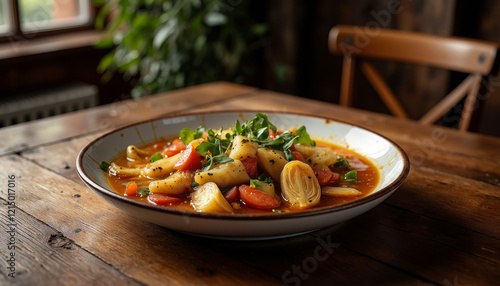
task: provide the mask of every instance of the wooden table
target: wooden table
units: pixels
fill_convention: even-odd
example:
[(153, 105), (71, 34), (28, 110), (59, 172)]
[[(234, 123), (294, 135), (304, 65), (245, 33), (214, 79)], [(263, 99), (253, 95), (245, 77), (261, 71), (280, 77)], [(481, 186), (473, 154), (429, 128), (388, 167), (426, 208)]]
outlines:
[[(491, 285), (500, 283), (500, 139), (433, 126), (424, 126), (382, 115), (229, 83), (213, 83), (175, 91), (136, 101), (131, 100), (0, 129), (0, 219), (1, 285), (272, 285), (286, 283), (293, 285), (387, 284)], [(290, 238), (266, 241), (229, 241), (201, 238), (179, 233), (138, 220), (109, 205), (84, 186), (75, 172), (75, 159), (80, 149), (92, 139), (117, 126), (167, 114), (205, 110), (224, 110), (229, 109), (296, 111), (325, 116), (354, 123), (385, 135), (403, 147), (411, 160), (411, 172), (401, 187), (383, 203), (370, 211), (348, 222), (315, 232)]]

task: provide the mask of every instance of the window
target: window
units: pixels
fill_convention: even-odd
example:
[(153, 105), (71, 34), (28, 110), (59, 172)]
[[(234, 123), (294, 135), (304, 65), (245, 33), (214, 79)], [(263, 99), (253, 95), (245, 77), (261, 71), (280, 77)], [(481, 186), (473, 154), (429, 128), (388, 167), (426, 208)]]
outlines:
[(49, 34), (57, 34), (66, 31), (71, 31), (77, 29), (88, 28), (92, 27), (92, 23), (94, 12), (91, 8), (91, 0), (1, 0), (0, 7), (0, 38), (10, 41), (20, 39), (30, 39)]

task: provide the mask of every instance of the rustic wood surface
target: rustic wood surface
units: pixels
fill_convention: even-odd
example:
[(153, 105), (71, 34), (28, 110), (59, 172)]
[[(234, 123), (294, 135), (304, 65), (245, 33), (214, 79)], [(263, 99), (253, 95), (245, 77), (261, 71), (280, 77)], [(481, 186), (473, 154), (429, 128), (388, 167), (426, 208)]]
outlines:
[[(127, 101), (0, 129), (0, 183), (0, 220), (3, 227), (0, 233), (0, 251), (2, 255), (0, 285), (281, 285), (360, 285), (364, 284), (445, 285), (495, 285), (500, 279), (500, 139), (433, 126), (423, 126), (411, 121), (399, 120), (388, 116), (229, 83), (212, 83), (133, 101)], [(232, 241), (201, 238), (180, 233), (139, 220), (111, 206), (85, 187), (76, 174), (75, 159), (80, 149), (92, 139), (117, 126), (167, 114), (228, 109), (291, 111), (319, 115), (352, 123), (377, 132), (398, 143), (407, 153), (411, 162), (411, 172), (401, 187), (383, 203), (363, 215), (344, 223), (296, 237), (265, 241)], [(318, 247), (324, 247), (327, 258), (311, 262)], [(14, 213), (8, 204), (14, 201), (16, 206)], [(8, 262), (13, 252), (15, 260)]]

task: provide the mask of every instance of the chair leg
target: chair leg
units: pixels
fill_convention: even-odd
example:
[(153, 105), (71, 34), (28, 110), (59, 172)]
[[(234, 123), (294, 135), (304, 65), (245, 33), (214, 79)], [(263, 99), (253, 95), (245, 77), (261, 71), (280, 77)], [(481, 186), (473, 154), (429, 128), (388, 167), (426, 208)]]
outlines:
[(344, 57), (342, 74), (341, 85), (339, 104), (345, 106), (352, 106), (353, 102), (353, 91), (354, 85), (355, 63), (353, 57)]
[(474, 74), (474, 81), (471, 88), (470, 87), (468, 95), (466, 98), (459, 123), (458, 130), (463, 131), (467, 131), (469, 127), (472, 115), (475, 108), (477, 97), (479, 91), (482, 78), (480, 74)]

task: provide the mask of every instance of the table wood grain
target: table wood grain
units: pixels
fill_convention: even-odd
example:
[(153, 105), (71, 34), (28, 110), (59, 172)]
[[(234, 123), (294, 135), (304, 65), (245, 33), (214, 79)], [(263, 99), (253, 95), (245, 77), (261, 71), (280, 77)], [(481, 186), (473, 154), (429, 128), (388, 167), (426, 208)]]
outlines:
[[(371, 284), (438, 285), (495, 285), (500, 278), (500, 139), (436, 126), (426, 126), (388, 116), (230, 83), (215, 82), (136, 100), (123, 101), (104, 106), (17, 125), (0, 129), (0, 220), (3, 227), (0, 231), (0, 251), (2, 255), (0, 285), (283, 285), (350, 285)], [(232, 241), (202, 238), (181, 233), (141, 221), (111, 206), (85, 187), (76, 174), (75, 161), (78, 153), (89, 141), (116, 127), (169, 114), (234, 109), (262, 111), (290, 111), (324, 116), (358, 125), (379, 133), (400, 145), (410, 157), (411, 170), (407, 179), (395, 193), (379, 206), (352, 220), (304, 235), (268, 241)]]

